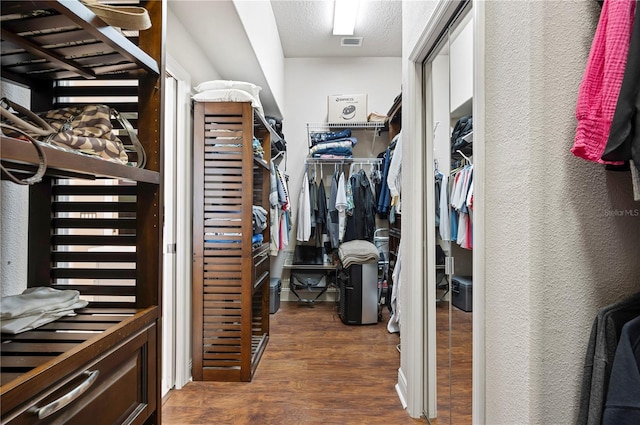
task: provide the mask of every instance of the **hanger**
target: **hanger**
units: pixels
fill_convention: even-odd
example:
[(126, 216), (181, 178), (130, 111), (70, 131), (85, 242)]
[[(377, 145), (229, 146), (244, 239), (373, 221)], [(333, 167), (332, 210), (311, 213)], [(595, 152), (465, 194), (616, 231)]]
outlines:
[(472, 165), (472, 162), (470, 158), (468, 157), (463, 153), (459, 150), (455, 151), (460, 154), (468, 163), (470, 165)]

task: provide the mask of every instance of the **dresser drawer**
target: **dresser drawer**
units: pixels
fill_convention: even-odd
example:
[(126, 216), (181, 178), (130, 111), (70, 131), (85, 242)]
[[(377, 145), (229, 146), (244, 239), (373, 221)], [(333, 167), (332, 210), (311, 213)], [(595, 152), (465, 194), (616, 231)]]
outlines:
[(270, 267), (270, 262), (268, 250), (262, 250), (262, 252), (258, 254), (254, 255), (253, 262), (254, 273), (254, 277), (253, 282), (254, 288), (258, 286), (266, 280), (267, 282), (269, 277)]
[(76, 424), (107, 425), (124, 423), (131, 424), (142, 424), (155, 409), (156, 389), (154, 377), (156, 365), (156, 325), (154, 324), (135, 334), (118, 346), (98, 356), (92, 361), (50, 386), (3, 417), (2, 423), (14, 425), (29, 424)]

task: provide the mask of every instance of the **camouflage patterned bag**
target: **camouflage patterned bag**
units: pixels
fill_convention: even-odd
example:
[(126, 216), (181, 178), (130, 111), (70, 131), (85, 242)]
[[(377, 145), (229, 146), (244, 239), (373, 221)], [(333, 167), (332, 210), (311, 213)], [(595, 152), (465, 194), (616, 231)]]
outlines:
[[(115, 134), (111, 118), (118, 119), (129, 134), (135, 150), (138, 154), (138, 167), (144, 167), (145, 157), (144, 152), (131, 125), (114, 110), (104, 105), (83, 105), (56, 109), (37, 114), (6, 99), (2, 99), (2, 117), (14, 126), (40, 141), (64, 148), (76, 150), (81, 152), (124, 164), (128, 163), (129, 159), (123, 143)], [(5, 128), (4, 133), (10, 137), (20, 138), (21, 134), (12, 134)], [(19, 114), (10, 113), (5, 105), (10, 107)]]

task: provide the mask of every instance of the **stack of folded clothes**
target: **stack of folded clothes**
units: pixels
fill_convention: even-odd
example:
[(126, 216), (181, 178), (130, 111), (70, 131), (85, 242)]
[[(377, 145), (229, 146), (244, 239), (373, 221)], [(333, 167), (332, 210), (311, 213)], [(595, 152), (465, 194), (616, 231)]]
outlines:
[(348, 129), (336, 132), (315, 132), (310, 134), (310, 139), (312, 147), (310, 149), (310, 155), (314, 158), (351, 158), (353, 146), (357, 144), (357, 139), (351, 136), (351, 131)]
[(0, 301), (1, 332), (15, 334), (34, 329), (61, 317), (75, 314), (74, 310), (86, 307), (87, 301), (79, 299), (79, 292), (75, 290), (59, 290), (48, 287), (34, 287), (24, 290), (22, 294), (4, 297)]
[(339, 258), (344, 268), (347, 268), (353, 264), (359, 264), (374, 263), (379, 260), (379, 252), (377, 247), (371, 242), (364, 240), (352, 240), (341, 244), (338, 249)]

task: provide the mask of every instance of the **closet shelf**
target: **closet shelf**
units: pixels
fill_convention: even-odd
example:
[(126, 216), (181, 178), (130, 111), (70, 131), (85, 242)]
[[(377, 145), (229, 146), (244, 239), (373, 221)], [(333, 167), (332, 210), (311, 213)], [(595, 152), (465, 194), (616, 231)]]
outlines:
[(128, 75), (137, 79), (143, 71), (159, 75), (160, 69), (158, 62), (127, 38), (121, 31), (107, 25), (90, 10), (79, 1), (57, 1), (4, 2), (2, 8), (2, 38), (3, 42), (2, 63), (2, 74), (14, 77), (20, 76), (27, 79), (46, 80), (71, 79), (77, 78), (92, 79), (114, 75), (120, 77)]
[[(47, 166), (47, 175), (52, 176), (74, 177), (92, 179), (98, 177), (123, 179), (154, 184), (160, 184), (160, 173), (153, 171), (124, 165), (96, 158), (90, 156), (66, 151), (46, 146), (41, 146), (45, 153)], [(39, 161), (37, 153), (31, 142), (0, 136), (0, 156), (6, 168), (15, 171), (24, 171), (37, 166)]]
[(382, 164), (382, 158), (316, 158), (310, 157), (306, 159), (306, 164)]
[(379, 135), (381, 130), (385, 127), (386, 122), (357, 122), (349, 123), (345, 122), (343, 123), (307, 123), (308, 146), (312, 147), (311, 137), (311, 133), (318, 132), (328, 132), (337, 129), (348, 129), (358, 131), (374, 130), (373, 136), (371, 144), (372, 152), (374, 147), (377, 135)]
[(349, 123), (345, 122), (343, 123), (307, 123), (307, 128), (309, 132), (316, 131), (327, 131), (331, 129), (348, 128), (354, 130), (358, 130), (360, 129), (365, 130), (369, 129), (376, 130), (383, 128), (385, 123), (383, 122), (357, 122)]

